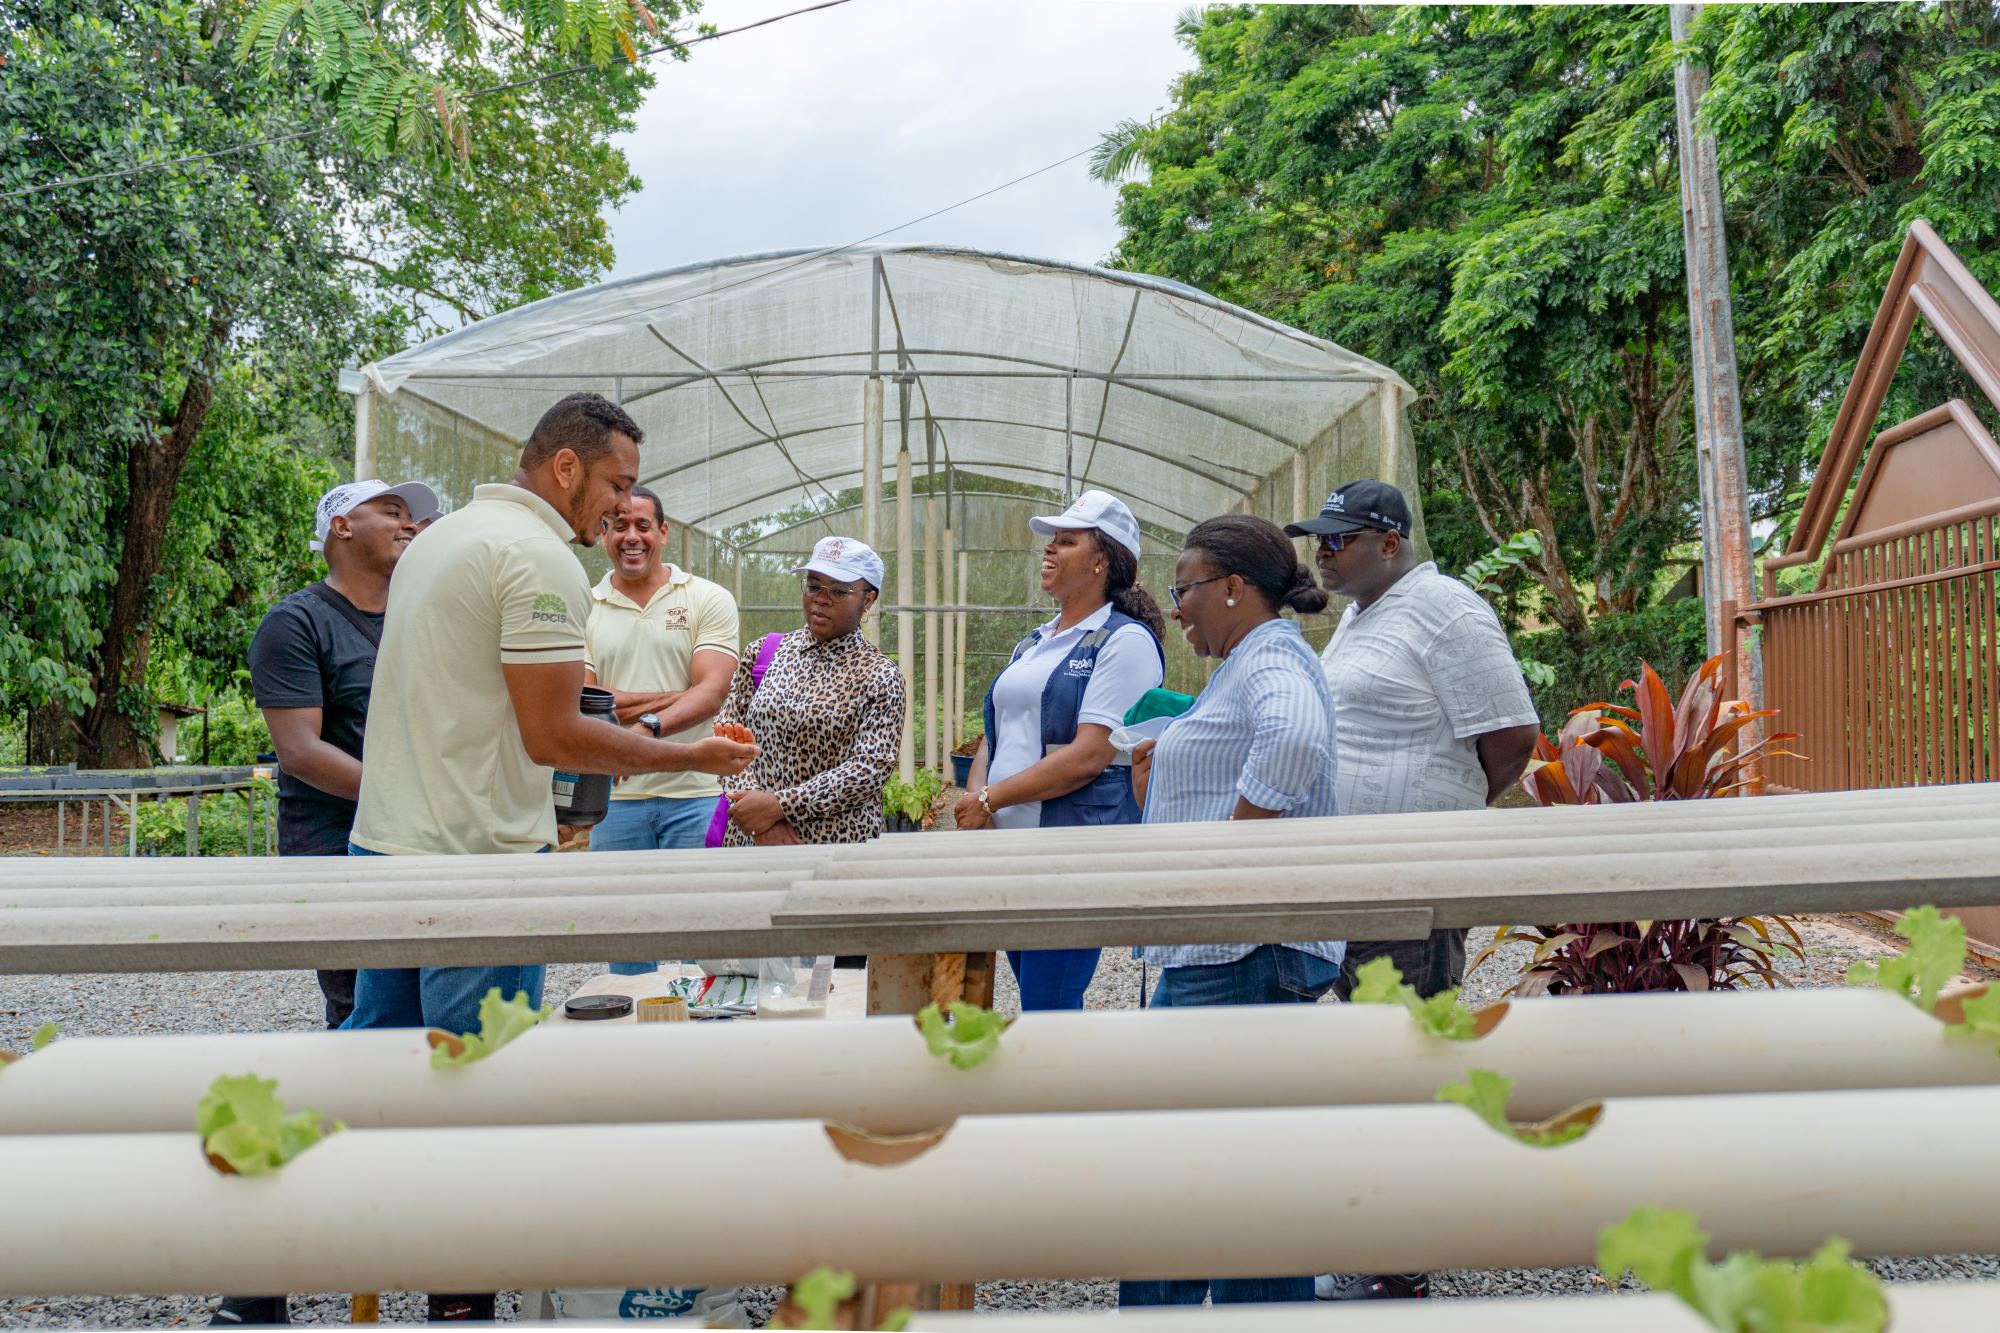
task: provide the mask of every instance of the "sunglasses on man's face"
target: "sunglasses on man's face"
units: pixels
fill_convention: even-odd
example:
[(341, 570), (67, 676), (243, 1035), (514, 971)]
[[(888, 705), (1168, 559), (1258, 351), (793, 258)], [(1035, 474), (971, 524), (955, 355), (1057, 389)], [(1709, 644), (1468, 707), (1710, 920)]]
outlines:
[(1317, 539), (1318, 549), (1327, 554), (1336, 554), (1353, 541), (1370, 530), (1362, 529), (1334, 533), (1320, 534)]

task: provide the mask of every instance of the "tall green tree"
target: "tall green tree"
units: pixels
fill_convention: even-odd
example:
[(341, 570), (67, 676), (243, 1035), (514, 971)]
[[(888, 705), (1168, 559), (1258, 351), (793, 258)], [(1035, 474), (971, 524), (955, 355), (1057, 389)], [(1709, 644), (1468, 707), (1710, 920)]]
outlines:
[[(611, 259), (602, 216), (638, 185), (607, 139), (628, 126), (651, 76), (627, 61), (481, 96), (484, 91), (556, 72), (591, 46), (590, 28), (509, 30), (502, 19), (474, 24), (472, 40), (430, 41), (434, 7), (374, 9), (370, 58), (428, 71), (455, 91), (427, 102), (435, 127), (384, 134), (354, 90), (374, 76), (352, 50), (344, 66), (282, 24), (246, 44), (241, 7), (202, 0), (22, 0), (0, 24), (0, 195), (146, 164), (152, 169), (73, 183), (8, 201), (0, 221), (0, 705), (40, 707), (39, 737), (92, 763), (129, 767), (147, 762), (146, 659), (163, 603), (188, 585), (190, 566), (170, 564), (170, 520), (197, 532), (223, 512), (181, 484), (227, 371), (246, 366), (262, 407), (285, 414), (255, 436), (263, 445), (326, 452), (348, 437), (331, 391), (335, 367), (395, 348), (408, 336), (597, 278)], [(540, 12), (555, 15), (591, 0), (548, 0)], [(296, 14), (299, 34), (324, 35)]]
[[(1188, 280), (1395, 365), (1420, 391), (1412, 413), (1430, 509), (1459, 519), (1439, 526), (1459, 562), (1523, 529), (1540, 533), (1544, 555), (1529, 564), (1548, 614), (1572, 635), (1641, 603), (1670, 547), (1694, 536), (1696, 517), (1673, 76), (1676, 52), (1663, 7), (1385, 8), (1268, 6), (1216, 8), (1184, 14), (1179, 31), (1199, 63), (1172, 88), (1172, 107), (1154, 124), (1124, 123), (1105, 136), (1095, 166), (1106, 180), (1144, 173), (1121, 188), (1119, 265)], [(1707, 8), (1689, 45), (1715, 74), (1707, 121), (1722, 140), (1749, 456), (1760, 513), (1775, 514), (1809, 469), (1908, 218), (1926, 212), (1961, 246), (1986, 245), (1994, 213), (1996, 10), (1991, 5)]]

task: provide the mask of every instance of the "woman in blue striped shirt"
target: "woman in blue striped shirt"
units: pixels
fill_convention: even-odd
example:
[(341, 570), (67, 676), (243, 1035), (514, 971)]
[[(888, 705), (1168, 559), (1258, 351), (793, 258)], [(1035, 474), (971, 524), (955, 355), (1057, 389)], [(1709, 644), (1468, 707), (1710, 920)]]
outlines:
[[(1134, 785), (1148, 823), (1262, 819), (1335, 815), (1333, 706), (1320, 660), (1282, 611), (1317, 612), (1329, 601), (1280, 529), (1259, 517), (1231, 515), (1204, 521), (1188, 534), (1170, 591), (1174, 612), (1196, 654), (1222, 660), (1193, 706), (1173, 721), (1157, 742), (1139, 746), (1134, 755)], [(1314, 1002), (1339, 978), (1343, 942), (1146, 947), (1134, 953), (1162, 968), (1151, 1002), (1154, 1007)], [(1119, 1305), (1311, 1301), (1314, 1279), (1307, 1277), (1120, 1282)]]

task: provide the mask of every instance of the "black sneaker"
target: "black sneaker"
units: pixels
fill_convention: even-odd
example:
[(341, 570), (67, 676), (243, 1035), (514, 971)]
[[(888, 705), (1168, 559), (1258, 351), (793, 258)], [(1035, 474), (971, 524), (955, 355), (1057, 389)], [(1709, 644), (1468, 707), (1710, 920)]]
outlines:
[(1340, 1301), (1357, 1300), (1418, 1299), (1429, 1297), (1428, 1273), (1379, 1275), (1321, 1275), (1315, 1278), (1315, 1299)]
[(249, 1297), (225, 1296), (210, 1316), (209, 1326), (261, 1326), (284, 1325), (289, 1323), (285, 1296)]

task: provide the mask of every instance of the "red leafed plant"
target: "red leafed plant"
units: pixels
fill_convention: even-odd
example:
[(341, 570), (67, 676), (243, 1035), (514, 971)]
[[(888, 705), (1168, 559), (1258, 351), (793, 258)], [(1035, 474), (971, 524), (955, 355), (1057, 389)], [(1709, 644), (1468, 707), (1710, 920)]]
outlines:
[[(1622, 683), (1635, 696), (1634, 708), (1598, 702), (1575, 711), (1555, 744), (1540, 736), (1523, 786), (1540, 805), (1613, 803), (1714, 798), (1758, 791), (1763, 780), (1750, 771), (1755, 759), (1791, 752), (1777, 749), (1797, 733), (1776, 732), (1743, 749), (1734, 748), (1745, 728), (1776, 713), (1721, 698), (1719, 655), (1702, 664), (1675, 703), (1657, 673), (1643, 663), (1640, 681)], [(1731, 989), (1757, 979), (1772, 987), (1787, 984), (1771, 965), (1780, 951), (1803, 957), (1802, 941), (1788, 918), (1776, 916), (1565, 924), (1536, 927), (1504, 927), (1472, 966), (1476, 968), (1507, 943), (1529, 943), (1536, 951), (1509, 994), (1611, 993)]]

